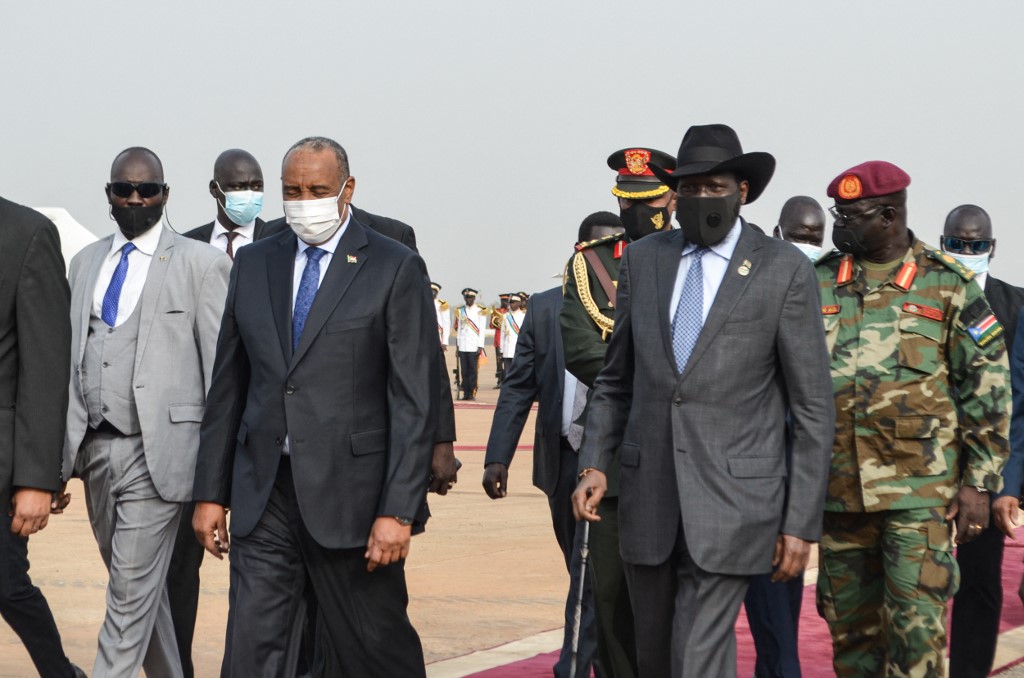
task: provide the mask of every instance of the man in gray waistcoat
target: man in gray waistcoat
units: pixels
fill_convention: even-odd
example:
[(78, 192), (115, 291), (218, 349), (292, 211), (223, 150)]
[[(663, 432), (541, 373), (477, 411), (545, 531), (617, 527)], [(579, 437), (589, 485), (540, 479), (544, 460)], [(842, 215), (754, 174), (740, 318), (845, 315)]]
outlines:
[(106, 192), (117, 231), (82, 250), (70, 265), (72, 342), (70, 395), (63, 472), (64, 481), (73, 475), (83, 480), (90, 521), (109, 575), (106, 613), (100, 632), (93, 676), (136, 676), (144, 665), (147, 675), (181, 677), (182, 670), (175, 641), (165, 581), (183, 503), (190, 500), (202, 419), (231, 263), (226, 254), (177, 234), (164, 225), (163, 213), (169, 194), (159, 157), (146, 148), (128, 148), (115, 158)]

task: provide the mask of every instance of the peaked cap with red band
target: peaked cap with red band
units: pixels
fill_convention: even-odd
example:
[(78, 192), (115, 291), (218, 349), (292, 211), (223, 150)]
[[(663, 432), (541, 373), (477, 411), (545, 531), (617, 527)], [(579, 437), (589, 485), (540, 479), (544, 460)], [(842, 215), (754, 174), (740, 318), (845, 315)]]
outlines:
[(829, 183), (827, 195), (839, 202), (850, 202), (892, 194), (904, 190), (911, 182), (911, 178), (905, 171), (893, 164), (885, 161), (868, 161), (843, 172)]
[(661, 166), (666, 162), (674, 169), (675, 161), (671, 155), (654, 149), (635, 147), (620, 150), (610, 155), (607, 161), (608, 167), (617, 172), (616, 184), (611, 191), (616, 197), (637, 200), (648, 200), (667, 193), (670, 188), (661, 182), (650, 169), (648, 163), (652, 161)]

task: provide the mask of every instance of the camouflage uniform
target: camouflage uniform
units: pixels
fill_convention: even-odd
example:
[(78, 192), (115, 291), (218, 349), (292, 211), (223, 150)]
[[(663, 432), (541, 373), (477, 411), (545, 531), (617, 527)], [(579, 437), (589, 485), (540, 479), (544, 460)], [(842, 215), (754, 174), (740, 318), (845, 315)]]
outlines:
[(1008, 454), (1008, 369), (1002, 330), (971, 273), (951, 258), (912, 238), (911, 248), (882, 284), (871, 283), (854, 257), (833, 252), (817, 261), (823, 319), (831, 358), (837, 420), (819, 564), (818, 611), (828, 621), (834, 644), (834, 666), (837, 676), (943, 676), (946, 603), (958, 587), (960, 574), (952, 554), (951, 527), (944, 519), (945, 510), (962, 485), (980, 487), (994, 493), (1001, 489), (1001, 469)]

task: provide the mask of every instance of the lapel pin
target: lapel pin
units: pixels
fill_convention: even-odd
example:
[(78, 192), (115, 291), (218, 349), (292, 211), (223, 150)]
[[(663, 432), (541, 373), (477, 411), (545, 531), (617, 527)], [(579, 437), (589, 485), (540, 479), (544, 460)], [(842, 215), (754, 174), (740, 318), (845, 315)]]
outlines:
[(739, 275), (743, 276), (747, 276), (750, 272), (752, 264), (749, 260), (744, 260), (738, 270)]
[(167, 261), (169, 257), (165, 256), (160, 256), (159, 259), (161, 261)]
[(352, 264), (358, 263), (357, 262), (357, 257), (353, 255), (347, 255), (346, 258), (347, 263)]

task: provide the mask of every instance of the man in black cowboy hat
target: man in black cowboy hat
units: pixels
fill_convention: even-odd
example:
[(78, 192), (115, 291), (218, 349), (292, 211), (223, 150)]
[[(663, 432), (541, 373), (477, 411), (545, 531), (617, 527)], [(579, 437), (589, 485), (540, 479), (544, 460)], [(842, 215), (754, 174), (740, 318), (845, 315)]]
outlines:
[[(617, 173), (616, 183), (611, 191), (618, 201), (620, 215), (625, 232), (577, 244), (576, 252), (566, 268), (565, 301), (560, 315), (566, 367), (584, 386), (590, 388), (604, 363), (608, 337), (614, 324), (615, 300), (620, 261), (626, 245), (650, 234), (669, 229), (675, 194), (653, 174), (648, 163), (654, 161), (666, 167), (674, 167), (674, 159), (669, 154), (649, 148), (636, 147), (619, 150), (608, 157), (608, 166)], [(607, 675), (629, 678), (636, 675), (636, 654), (633, 620), (628, 591), (619, 551), (617, 520), (617, 465), (612, 463), (609, 494), (601, 509), (604, 522), (591, 528), (589, 542), (596, 595), (596, 614), (600, 638), (598, 663)]]
[[(604, 367), (596, 378), (580, 454), (581, 479), (573, 500), (578, 518), (601, 521), (598, 509), (608, 489), (607, 475), (618, 455), (620, 546), (635, 616), (640, 676), (736, 676), (735, 622), (750, 576), (774, 569), (775, 580), (790, 579), (806, 567), (811, 544), (820, 537), (823, 503), (834, 424), (829, 363), (819, 312), (815, 273), (808, 259), (796, 249), (755, 231), (739, 216), (740, 206), (759, 197), (774, 171), (774, 159), (766, 153), (744, 154), (734, 131), (723, 124), (691, 127), (684, 136), (674, 172), (653, 166), (652, 172), (677, 192), (676, 217), (682, 229), (653, 235), (630, 245), (622, 256), (614, 326)], [(786, 474), (786, 410), (790, 410), (792, 469)]]

